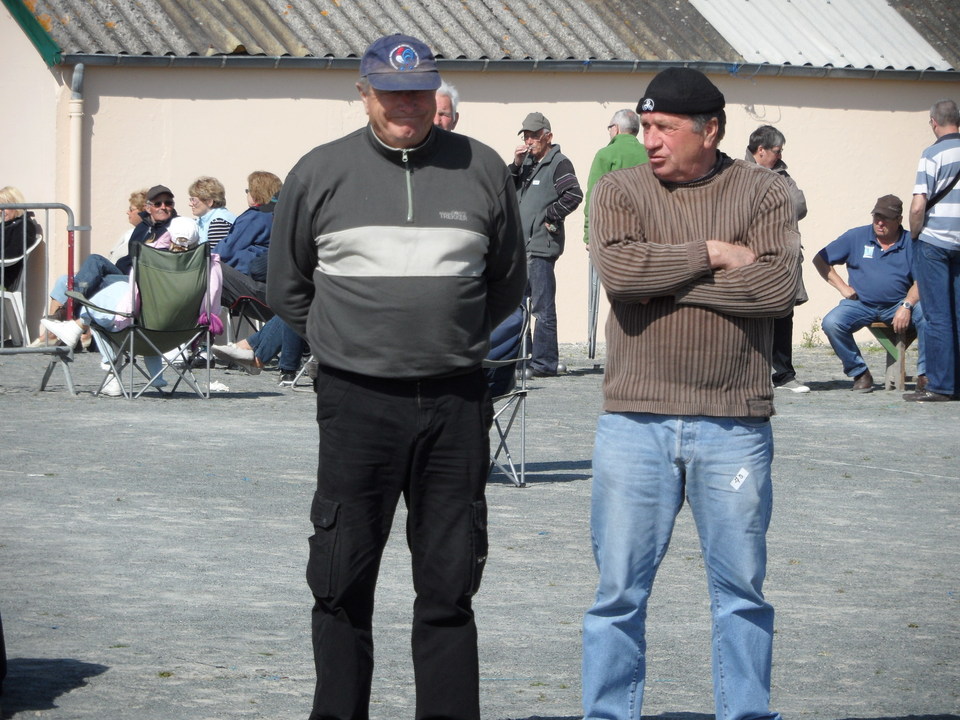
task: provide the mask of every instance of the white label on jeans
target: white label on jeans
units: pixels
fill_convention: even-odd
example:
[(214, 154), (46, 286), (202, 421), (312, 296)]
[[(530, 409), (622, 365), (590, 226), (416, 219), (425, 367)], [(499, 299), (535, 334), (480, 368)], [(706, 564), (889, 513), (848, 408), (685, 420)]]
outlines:
[(741, 468), (735, 477), (730, 484), (735, 490), (739, 490), (749, 474), (749, 472), (745, 468)]

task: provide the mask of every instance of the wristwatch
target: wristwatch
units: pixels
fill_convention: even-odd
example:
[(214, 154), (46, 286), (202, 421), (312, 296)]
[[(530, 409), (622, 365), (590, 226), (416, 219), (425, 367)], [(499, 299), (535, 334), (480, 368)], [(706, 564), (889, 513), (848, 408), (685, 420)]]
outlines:
[(907, 300), (904, 300), (899, 304), (903, 307), (908, 310), (912, 310), (913, 308), (913, 304)]

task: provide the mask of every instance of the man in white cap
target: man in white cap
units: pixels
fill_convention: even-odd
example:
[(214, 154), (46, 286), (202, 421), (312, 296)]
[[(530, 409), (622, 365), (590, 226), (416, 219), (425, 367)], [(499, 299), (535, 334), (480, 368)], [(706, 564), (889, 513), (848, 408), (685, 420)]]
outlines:
[(796, 294), (799, 233), (785, 182), (778, 175), (717, 151), (725, 127), (724, 96), (700, 71), (670, 67), (653, 78), (638, 106), (649, 163), (603, 175), (592, 191), (589, 252), (612, 305), (607, 327), (608, 360), (604, 378), (604, 411), (598, 422), (593, 463), (591, 530), (600, 577), (594, 605), (585, 615), (583, 630), (583, 704), (585, 720), (640, 720), (646, 665), (645, 619), (648, 599), (679, 510), (687, 499), (700, 535), (713, 618), (712, 653), (716, 720), (780, 720), (769, 704), (774, 610), (762, 593), (766, 564), (765, 538), (772, 507), (771, 483), (773, 390), (769, 376), (774, 317), (790, 311)]
[(373, 664), (372, 615), (379, 564), (400, 496), (405, 497), (415, 593), (412, 639), (417, 699), (416, 717), (479, 720), (479, 676), (476, 629), (471, 598), (478, 589), (487, 554), (485, 483), (489, 470), (489, 431), (492, 410), (481, 363), (488, 350), (490, 332), (520, 304), (527, 277), (515, 193), (503, 161), (489, 148), (468, 137), (435, 129), (435, 93), (441, 82), (432, 51), (418, 39), (397, 34), (376, 40), (363, 54), (357, 87), (369, 119), (368, 126), (307, 153), (287, 176), (275, 213), (267, 284), (269, 306), (310, 344), (318, 363), (317, 394), (320, 447), (307, 576), (314, 597), (313, 640), (317, 681), (311, 720), (368, 718)]

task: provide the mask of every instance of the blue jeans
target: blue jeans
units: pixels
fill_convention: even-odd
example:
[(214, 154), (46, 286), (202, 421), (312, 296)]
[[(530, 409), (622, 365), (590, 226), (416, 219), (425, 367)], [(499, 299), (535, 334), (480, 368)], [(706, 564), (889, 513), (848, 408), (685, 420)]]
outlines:
[(256, 357), (265, 365), (280, 353), (279, 368), (281, 372), (296, 372), (300, 365), (300, 360), (306, 344), (298, 334), (277, 316), (273, 316), (260, 330), (249, 337), (248, 342), (254, 349)]
[(533, 334), (531, 366), (533, 370), (551, 374), (556, 374), (559, 356), (557, 333), (557, 320), (555, 298), (556, 294), (555, 259), (536, 257), (529, 257), (528, 262), (528, 272), (531, 300), (531, 311), (536, 321)]
[[(869, 369), (853, 337), (854, 333), (874, 322), (891, 323), (900, 303), (883, 306), (869, 305), (859, 300), (842, 299), (839, 305), (828, 313), (822, 320), (822, 328), (836, 354), (842, 362), (844, 373), (850, 377), (856, 377)], [(917, 375), (925, 374), (925, 358), (927, 335), (924, 311), (919, 302), (912, 310), (912, 321), (917, 333), (918, 360), (917, 365)], [(922, 307), (928, 307), (925, 299)]]
[[(103, 284), (127, 279), (127, 275), (123, 273), (111, 262), (101, 255), (94, 254), (87, 257), (83, 262), (74, 277), (74, 289), (90, 299), (100, 288)], [(49, 297), (62, 305), (66, 303), (67, 275), (62, 275), (56, 281)]]
[[(103, 284), (100, 289), (90, 299), (94, 304), (104, 308), (117, 308), (125, 304), (129, 305), (130, 285), (126, 275), (110, 275), (110, 281)], [(88, 326), (95, 324), (111, 331), (116, 330), (116, 315), (112, 313), (106, 313), (87, 307), (82, 307), (80, 311), (80, 319)], [(157, 376), (162, 382), (163, 358), (159, 356), (143, 356), (145, 366), (152, 377)], [(102, 346), (98, 343), (103, 363), (115, 358), (112, 348), (108, 345)]]
[(667, 550), (675, 520), (686, 495), (698, 530), (707, 577), (713, 627), (711, 646), (716, 720), (779, 720), (779, 714), (769, 710), (770, 680), (774, 610), (761, 593), (766, 569), (766, 534), (772, 509), (771, 465), (773, 453), (772, 431), (768, 419), (657, 415), (642, 413), (606, 413), (599, 418), (594, 451), (591, 526), (595, 557), (600, 574), (595, 603), (585, 616), (583, 627), (583, 707), (585, 720), (640, 720), (646, 668), (645, 627), (648, 601), (657, 570)]
[(927, 331), (925, 335), (926, 356), (930, 360), (926, 375), (928, 380), (927, 391), (956, 396), (960, 390), (960, 250), (946, 250), (918, 240), (914, 245), (913, 264), (927, 319)]

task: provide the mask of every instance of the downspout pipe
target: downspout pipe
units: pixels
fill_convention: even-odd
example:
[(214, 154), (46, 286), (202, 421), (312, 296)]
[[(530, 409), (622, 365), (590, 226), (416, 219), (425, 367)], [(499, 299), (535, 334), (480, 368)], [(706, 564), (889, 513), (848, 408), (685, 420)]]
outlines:
[[(84, 64), (74, 65), (71, 82), (71, 95), (69, 103), (69, 133), (68, 204), (75, 214), (77, 221), (81, 226), (82, 181), (83, 133), (84, 100), (83, 93)], [(67, 269), (68, 289), (73, 290), (73, 279), (75, 272), (76, 245), (75, 233), (68, 232)], [(67, 318), (73, 318), (73, 299), (68, 301)]]

